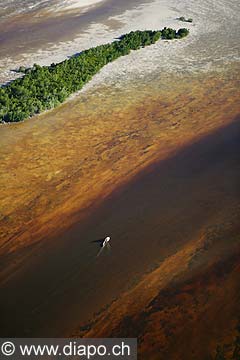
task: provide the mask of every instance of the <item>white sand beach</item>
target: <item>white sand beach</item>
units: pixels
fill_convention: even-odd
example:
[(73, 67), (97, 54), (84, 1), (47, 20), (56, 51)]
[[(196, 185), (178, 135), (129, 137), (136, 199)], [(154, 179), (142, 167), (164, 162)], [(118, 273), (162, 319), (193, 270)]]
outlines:
[(63, 9), (62, 8), (66, 10), (82, 8), (83, 7), (88, 7), (92, 5), (94, 5), (103, 1), (104, 0), (67, 0), (60, 3), (59, 6), (59, 10)]

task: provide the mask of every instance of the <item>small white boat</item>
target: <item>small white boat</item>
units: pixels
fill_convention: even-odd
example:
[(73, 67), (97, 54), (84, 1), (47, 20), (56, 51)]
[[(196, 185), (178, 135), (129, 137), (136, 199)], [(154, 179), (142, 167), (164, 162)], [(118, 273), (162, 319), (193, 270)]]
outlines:
[(111, 239), (108, 235), (104, 240), (102, 244), (102, 247), (105, 247), (110, 241)]

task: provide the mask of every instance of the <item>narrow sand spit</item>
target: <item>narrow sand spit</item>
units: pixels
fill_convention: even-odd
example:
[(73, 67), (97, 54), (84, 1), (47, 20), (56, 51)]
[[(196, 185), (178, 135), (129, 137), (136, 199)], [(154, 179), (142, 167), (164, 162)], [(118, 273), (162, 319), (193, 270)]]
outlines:
[(56, 0), (52, 1), (46, 0), (22, 0), (21, 2), (11, 1), (11, 3), (6, 4), (6, 1), (0, 0), (0, 9), (1, 7), (0, 18), (5, 20), (6, 18), (25, 13), (26, 14), (30, 13), (33, 16), (37, 17), (42, 15), (40, 11), (44, 11), (45, 14), (55, 12), (59, 12), (71, 10), (75, 11), (83, 8), (87, 9), (91, 7), (104, 1), (105, 0), (62, 0), (64, 1)]
[(88, 7), (92, 5), (94, 5), (103, 1), (105, 0), (64, 0), (66, 1), (61, 1), (61, 3), (57, 5), (56, 6), (58, 11), (65, 10), (78, 9), (84, 7)]

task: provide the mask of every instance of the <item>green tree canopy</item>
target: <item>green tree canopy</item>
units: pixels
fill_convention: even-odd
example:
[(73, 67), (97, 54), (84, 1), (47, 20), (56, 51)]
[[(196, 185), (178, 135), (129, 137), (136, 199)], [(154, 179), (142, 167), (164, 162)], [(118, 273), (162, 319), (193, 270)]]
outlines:
[(179, 29), (178, 31), (166, 27), (160, 31), (144, 30), (146, 31), (133, 31), (127, 34), (122, 35), (119, 39), (111, 43), (99, 46), (83, 51), (79, 54), (57, 64), (52, 63), (50, 66), (41, 66), (35, 63), (31, 69), (27, 69), (20, 67), (19, 71), (23, 71), (25, 75), (0, 88), (0, 121), (9, 122), (20, 121), (44, 110), (53, 108), (67, 99), (69, 95), (79, 90), (104, 66), (122, 56), (128, 55), (131, 50), (136, 50), (149, 45), (153, 44), (160, 39), (178, 39), (188, 35), (189, 31), (186, 29)]

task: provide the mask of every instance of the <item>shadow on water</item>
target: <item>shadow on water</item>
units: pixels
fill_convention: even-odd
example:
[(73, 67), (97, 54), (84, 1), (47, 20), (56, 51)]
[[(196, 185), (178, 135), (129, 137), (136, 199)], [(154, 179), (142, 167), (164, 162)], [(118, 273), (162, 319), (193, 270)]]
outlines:
[(103, 238), (96, 240), (92, 240), (91, 243), (96, 243), (100, 245), (101, 248), (103, 245), (103, 241), (104, 243), (105, 238)]

